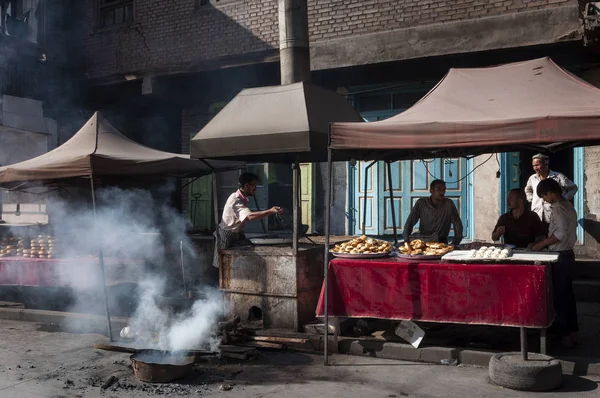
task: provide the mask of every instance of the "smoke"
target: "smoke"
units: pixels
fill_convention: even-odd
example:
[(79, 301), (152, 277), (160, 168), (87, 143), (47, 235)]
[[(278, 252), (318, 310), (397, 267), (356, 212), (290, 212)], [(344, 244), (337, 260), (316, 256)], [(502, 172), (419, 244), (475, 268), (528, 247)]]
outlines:
[[(49, 229), (54, 238), (58, 257), (67, 259), (57, 270), (60, 283), (71, 287), (74, 295), (70, 311), (104, 314), (104, 303), (102, 277), (97, 257), (101, 245), (103, 251), (108, 295), (112, 315), (131, 315), (128, 323), (132, 336), (144, 341), (144, 346), (165, 350), (180, 350), (194, 348), (217, 348), (219, 342), (211, 336), (223, 311), (223, 301), (217, 292), (201, 285), (202, 281), (194, 280), (194, 268), (198, 267), (198, 256), (185, 233), (187, 225), (185, 220), (169, 203), (175, 185), (162, 185), (149, 190), (110, 188), (97, 190), (97, 213), (92, 212), (89, 189), (70, 191), (68, 197), (48, 199), (47, 203), (50, 220)], [(190, 290), (198, 298), (190, 309), (178, 311), (169, 304), (171, 300), (179, 303), (185, 302)], [(74, 329), (86, 329), (78, 317), (76, 323), (68, 326)], [(185, 273), (182, 269), (180, 248), (183, 249)], [(113, 331), (115, 337), (120, 331)], [(188, 277), (183, 281), (184, 274)]]
[(171, 350), (183, 350), (198, 346), (199, 342), (205, 344), (205, 348), (209, 348), (212, 351), (218, 351), (219, 339), (213, 335), (213, 328), (216, 324), (223, 309), (221, 300), (217, 292), (211, 289), (207, 289), (205, 298), (196, 301), (193, 306), (190, 312), (184, 316), (179, 317), (175, 323), (171, 325), (168, 331), (165, 345), (160, 348)]

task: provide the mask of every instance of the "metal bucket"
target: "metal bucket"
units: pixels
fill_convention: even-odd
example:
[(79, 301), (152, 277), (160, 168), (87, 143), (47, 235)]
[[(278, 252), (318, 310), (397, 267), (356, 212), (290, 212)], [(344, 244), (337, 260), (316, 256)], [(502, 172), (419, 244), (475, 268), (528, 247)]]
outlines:
[(130, 356), (135, 377), (141, 381), (153, 383), (165, 383), (186, 377), (191, 371), (196, 357), (186, 352), (172, 352), (156, 350), (142, 350)]

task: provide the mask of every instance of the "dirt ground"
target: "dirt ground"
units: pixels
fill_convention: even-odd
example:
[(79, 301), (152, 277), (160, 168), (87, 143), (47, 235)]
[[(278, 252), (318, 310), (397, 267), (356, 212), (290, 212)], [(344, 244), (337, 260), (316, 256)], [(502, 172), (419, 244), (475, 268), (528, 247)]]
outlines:
[[(128, 354), (93, 349), (93, 344), (107, 339), (100, 335), (63, 333), (36, 323), (12, 321), (2, 321), (0, 328), (2, 335), (0, 346), (0, 397), (20, 398), (39, 397), (104, 397), (111, 398), (152, 396), (163, 397), (187, 397), (216, 396), (236, 398), (257, 397), (304, 397), (309, 396), (332, 397), (454, 397), (458, 396), (481, 397), (529, 397), (537, 394), (507, 390), (491, 384), (487, 379), (487, 369), (422, 364), (365, 357), (333, 356), (332, 366), (324, 367), (322, 356), (280, 351), (261, 351), (260, 357), (252, 361), (225, 361), (216, 357), (197, 364), (192, 375), (178, 383), (164, 384), (149, 384), (137, 381), (133, 375)], [(567, 375), (564, 386), (557, 392), (544, 394), (545, 397), (598, 397), (598, 380)], [(105, 391), (102, 386), (113, 375), (119, 380)]]

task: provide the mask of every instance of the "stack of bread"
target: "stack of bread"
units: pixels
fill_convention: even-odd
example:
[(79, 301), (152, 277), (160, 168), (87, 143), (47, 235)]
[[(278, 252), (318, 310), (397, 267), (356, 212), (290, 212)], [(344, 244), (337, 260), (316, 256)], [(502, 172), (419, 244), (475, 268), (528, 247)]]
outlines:
[(0, 257), (2, 257), (17, 256), (18, 240), (17, 238), (13, 237), (6, 237), (8, 238), (3, 238), (0, 242)]
[(388, 253), (392, 251), (393, 247), (389, 242), (377, 239), (365, 237), (364, 235), (359, 237), (335, 246), (331, 251), (335, 253), (358, 254), (371, 254)]
[(36, 258), (54, 258), (56, 255), (56, 239), (49, 235), (40, 235), (30, 240), (30, 245), (29, 249), (23, 249), (23, 257)]
[(454, 249), (453, 246), (438, 242), (425, 242), (419, 239), (415, 239), (410, 242), (405, 242), (401, 247), (400, 245), (398, 249), (401, 254), (414, 256), (414, 255), (437, 256), (441, 256)]

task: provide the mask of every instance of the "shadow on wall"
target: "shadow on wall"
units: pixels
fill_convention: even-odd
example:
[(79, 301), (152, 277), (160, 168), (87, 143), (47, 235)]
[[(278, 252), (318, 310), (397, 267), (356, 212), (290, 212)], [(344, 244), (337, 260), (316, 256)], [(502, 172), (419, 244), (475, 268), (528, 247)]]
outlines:
[[(232, 58), (243, 57), (247, 64), (249, 55), (273, 51), (278, 43), (277, 3), (273, 0), (274, 12), (258, 12), (250, 6), (253, 0), (244, 0), (221, 4), (216, 6), (209, 1), (187, 2), (185, 6), (169, 7), (158, 13), (154, 10), (156, 5), (154, 1), (141, 2), (136, 9), (135, 20), (124, 29), (115, 29), (95, 30), (93, 24), (87, 28), (86, 58), (88, 59), (88, 77), (97, 78), (120, 73), (146, 74), (150, 72), (158, 74), (162, 71), (205, 69), (241, 65)], [(242, 21), (254, 29), (256, 34), (236, 21)]]
[(583, 228), (585, 232), (592, 236), (596, 241), (596, 242), (600, 243), (600, 222), (590, 219), (583, 218), (579, 220), (579, 225)]

